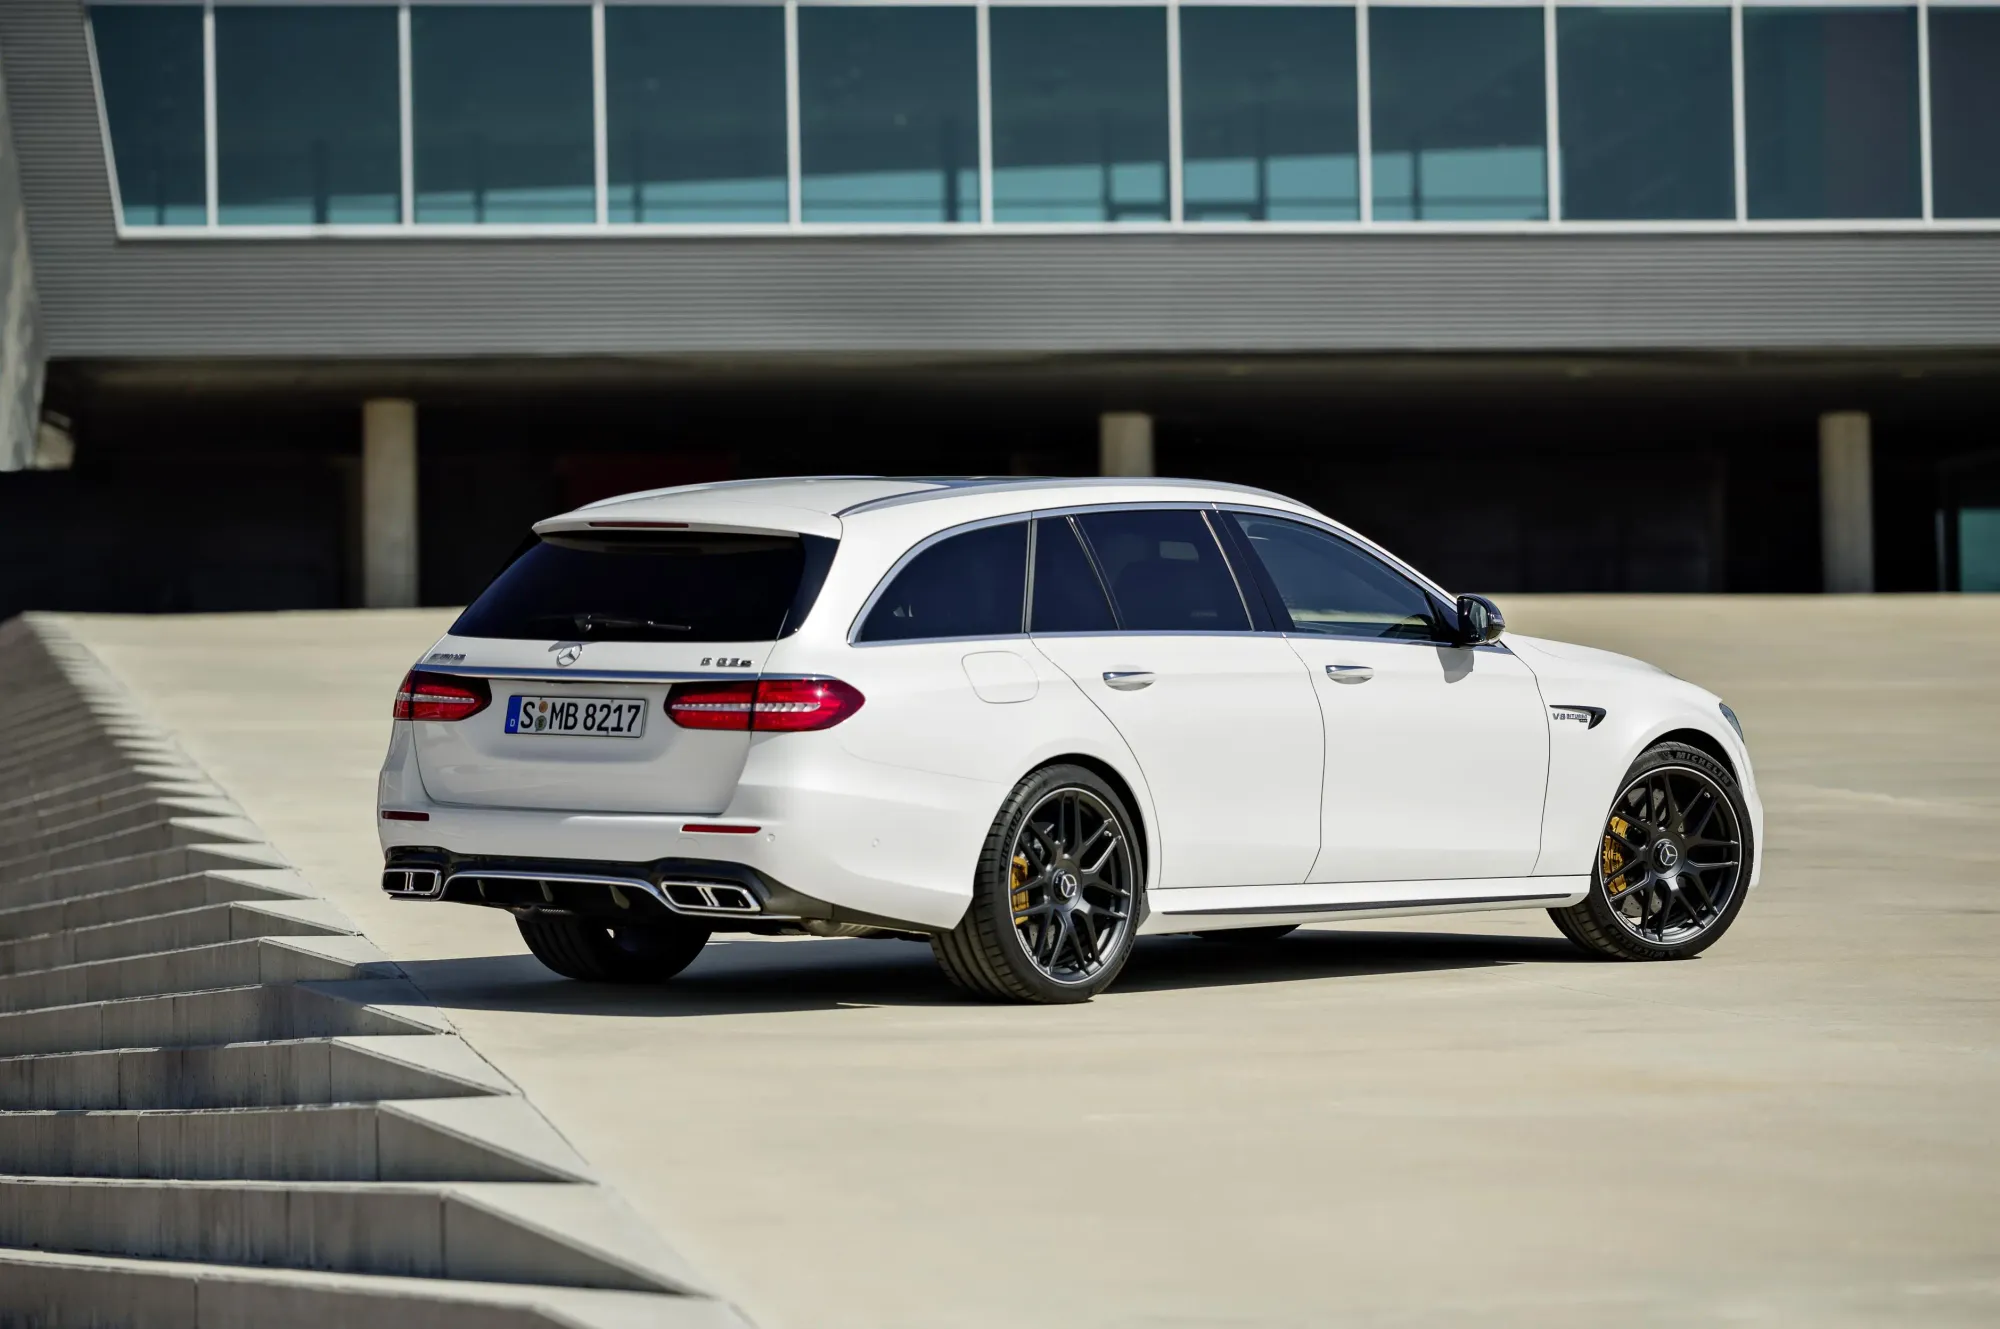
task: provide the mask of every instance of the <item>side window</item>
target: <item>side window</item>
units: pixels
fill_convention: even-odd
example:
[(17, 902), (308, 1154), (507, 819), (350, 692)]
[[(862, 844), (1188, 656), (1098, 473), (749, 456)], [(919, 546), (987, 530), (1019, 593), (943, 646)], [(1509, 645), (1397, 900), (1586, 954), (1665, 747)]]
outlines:
[(856, 640), (862, 642), (1011, 635), (1023, 632), (1028, 525), (1026, 520), (974, 530), (937, 541), (904, 565), (871, 608)]
[(1290, 616), (1293, 632), (1354, 637), (1425, 640), (1442, 640), (1433, 599), (1409, 579), (1355, 545), (1299, 522), (1231, 513), (1262, 564)]
[(1116, 621), (1100, 580), (1080, 543), (1069, 518), (1037, 520), (1030, 629), (1031, 633), (1108, 632), (1116, 629)]
[(1102, 570), (1123, 631), (1249, 631), (1251, 625), (1235, 580), (1202, 511), (1185, 509), (1107, 511), (1081, 515), (1076, 519)]

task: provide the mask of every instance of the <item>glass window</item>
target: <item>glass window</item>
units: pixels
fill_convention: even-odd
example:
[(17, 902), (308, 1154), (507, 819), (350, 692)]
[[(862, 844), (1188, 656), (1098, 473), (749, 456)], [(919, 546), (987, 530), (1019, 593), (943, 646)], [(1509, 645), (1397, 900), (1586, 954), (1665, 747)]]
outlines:
[(1350, 220), (1359, 218), (1355, 30), (1354, 10), (1345, 7), (1289, 6), (1253, 7), (1184, 6), (1180, 9), (1183, 142), (1183, 212), (1187, 220)]
[(1433, 599), (1408, 578), (1353, 544), (1300, 523), (1239, 514), (1236, 519), (1291, 617), (1291, 630), (1306, 634), (1395, 639), (1440, 640), (1445, 636), (1438, 628)]
[(1968, 9), (1935, 7), (1930, 10), (1930, 74), (1933, 192), (1933, 213), (1939, 218), (2000, 218), (2000, 8)]
[(218, 6), (215, 23), (219, 221), (224, 224), (393, 223), (401, 219), (401, 162), (397, 19), (393, 7)]
[(199, 6), (92, 8), (90, 18), (124, 221), (127, 226), (205, 225), (207, 220), (202, 10)]
[(1586, 220), (1731, 219), (1735, 212), (1731, 18), (1728, 8), (1563, 8), (1558, 11), (1558, 53), (1563, 217)]
[(1744, 11), (1745, 123), (1748, 216), (1763, 219), (1914, 217), (1921, 214), (1915, 10), (1752, 9)]
[(867, 642), (1014, 635), (1022, 632), (1025, 591), (1027, 521), (1022, 521), (981, 528), (937, 541), (910, 560), (878, 598), (865, 621), (858, 640)]
[(803, 7), (799, 13), (802, 215), (807, 222), (975, 222), (979, 219), (977, 17), (972, 7), (829, 7)]
[(798, 594), (806, 558), (805, 542), (818, 537), (639, 532), (553, 533), (530, 543), (453, 624), (454, 636), (537, 640), (723, 642), (772, 640), (783, 630)]
[(1109, 511), (1086, 514), (1077, 518), (1108, 584), (1123, 631), (1248, 631), (1250, 624), (1233, 576), (1201, 511), (1182, 509)]
[(1538, 8), (1378, 7), (1370, 9), (1370, 43), (1373, 215), (1377, 220), (1530, 220), (1546, 218), (1546, 129), (1543, 12)]
[(593, 83), (591, 17), (588, 6), (495, 6), (419, 5), (411, 9), (416, 221), (440, 223), (587, 223), (595, 220)]
[(1035, 633), (1108, 632), (1115, 630), (1116, 621), (1103, 587), (1068, 518), (1037, 520), (1030, 630)]
[(618, 6), (605, 7), (608, 217), (614, 222), (729, 223), (784, 223), (789, 216), (783, 9), (775, 6)]
[(1166, 20), (1163, 9), (1148, 7), (997, 6), (990, 12), (994, 217), (1004, 222), (1093, 222), (1162, 221), (1168, 217)]

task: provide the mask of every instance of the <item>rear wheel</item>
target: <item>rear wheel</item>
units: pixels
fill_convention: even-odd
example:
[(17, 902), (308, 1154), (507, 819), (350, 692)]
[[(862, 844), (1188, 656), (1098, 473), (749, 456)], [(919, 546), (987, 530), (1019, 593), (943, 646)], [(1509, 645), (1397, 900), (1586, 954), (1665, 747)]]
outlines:
[(1274, 942), (1292, 933), (1299, 925), (1274, 925), (1198, 932), (1191, 935), (1206, 941), (1243, 945), (1261, 945)]
[(932, 936), (933, 951), (948, 977), (960, 986), (983, 995), (1024, 1002), (1065, 1003), (1086, 1001), (1109, 986), (1130, 958), (1143, 892), (1133, 818), (1115, 789), (1092, 771), (1076, 766), (1053, 766), (1031, 774), (1018, 785), (995, 819), (977, 867), (972, 901), (956, 929)]
[(661, 924), (612, 924), (583, 917), (536, 912), (516, 917), (521, 935), (536, 958), (559, 975), (576, 980), (618, 983), (664, 982), (681, 972), (696, 958), (709, 938), (710, 928), (688, 919)]
[(1675, 743), (1662, 743), (1643, 753), (1630, 770), (1602, 829), (1590, 890), (1579, 904), (1549, 911), (1561, 932), (1585, 950), (1616, 958), (1654, 960), (1687, 959), (1712, 945), (1730, 926), (1743, 906), (1754, 851), (1748, 811), (1735, 777), (1710, 755)]

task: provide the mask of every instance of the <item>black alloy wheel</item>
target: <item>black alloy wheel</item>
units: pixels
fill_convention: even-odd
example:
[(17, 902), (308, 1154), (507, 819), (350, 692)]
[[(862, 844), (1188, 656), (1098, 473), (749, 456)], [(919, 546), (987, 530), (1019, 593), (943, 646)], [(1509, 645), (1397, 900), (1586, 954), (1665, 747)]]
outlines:
[(1744, 903), (1753, 851), (1748, 811), (1734, 776), (1709, 754), (1671, 743), (1650, 748), (1634, 765), (1609, 812), (1600, 837), (1590, 891), (1579, 904), (1549, 912), (1565, 935), (1587, 950), (1621, 959), (1682, 959), (1699, 953), (1726, 932)]
[(1143, 888), (1133, 820), (1118, 793), (1096, 773), (1080, 767), (1056, 766), (1034, 773), (1017, 786), (995, 822), (980, 861), (971, 904), (956, 929), (932, 937), (933, 950), (949, 978), (971, 991), (1012, 1000), (1048, 1003), (1085, 1001), (1111, 984), (1129, 957), (1138, 925)]

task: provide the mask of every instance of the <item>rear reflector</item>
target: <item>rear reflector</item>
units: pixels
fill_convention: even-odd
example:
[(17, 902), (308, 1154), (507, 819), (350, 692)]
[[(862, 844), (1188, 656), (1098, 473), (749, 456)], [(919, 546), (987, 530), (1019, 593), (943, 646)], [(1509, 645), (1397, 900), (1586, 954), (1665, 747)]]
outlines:
[(685, 683), (674, 686), (665, 703), (669, 717), (680, 727), (694, 729), (797, 732), (828, 729), (854, 713), (864, 704), (863, 695), (847, 683), (830, 679), (773, 679), (722, 683)]
[(428, 812), (397, 810), (383, 810), (380, 815), (385, 820), (419, 822), (426, 822), (430, 819)]
[(686, 823), (681, 828), (684, 833), (739, 834), (756, 834), (762, 827), (755, 825), (712, 824), (707, 823)]
[(451, 721), (464, 719), (486, 708), (491, 702), (490, 687), (484, 678), (462, 678), (412, 669), (406, 676), (395, 700), (393, 718), (398, 720)]

